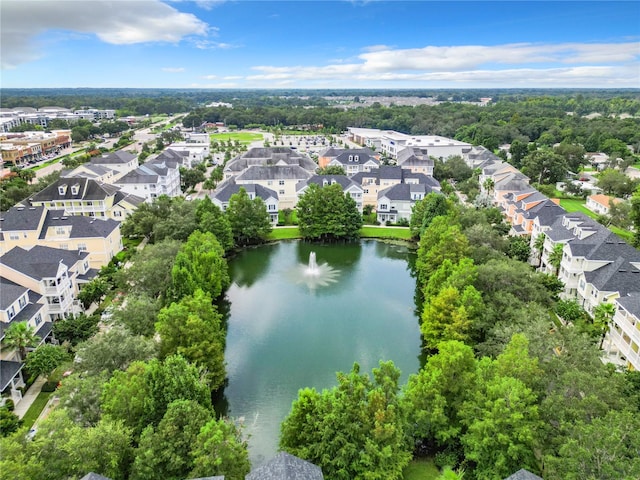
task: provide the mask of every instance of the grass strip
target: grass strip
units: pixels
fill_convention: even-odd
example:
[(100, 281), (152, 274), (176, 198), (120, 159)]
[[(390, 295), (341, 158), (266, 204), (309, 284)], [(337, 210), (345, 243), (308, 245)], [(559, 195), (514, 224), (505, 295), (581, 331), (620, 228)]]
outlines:
[(53, 392), (40, 392), (34, 401), (25, 414), (23, 418), (23, 426), (25, 426), (30, 430), (38, 418), (42, 412), (49, 400)]

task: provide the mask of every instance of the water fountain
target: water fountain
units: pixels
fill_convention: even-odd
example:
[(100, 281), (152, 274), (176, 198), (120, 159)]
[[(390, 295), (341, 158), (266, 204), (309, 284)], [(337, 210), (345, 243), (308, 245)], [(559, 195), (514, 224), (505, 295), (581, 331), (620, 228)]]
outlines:
[(306, 284), (310, 290), (314, 290), (319, 287), (323, 287), (336, 282), (340, 273), (337, 269), (333, 268), (325, 263), (318, 263), (316, 257), (316, 252), (312, 251), (309, 255), (309, 259), (307, 264), (299, 264), (291, 273), (291, 277), (296, 284)]

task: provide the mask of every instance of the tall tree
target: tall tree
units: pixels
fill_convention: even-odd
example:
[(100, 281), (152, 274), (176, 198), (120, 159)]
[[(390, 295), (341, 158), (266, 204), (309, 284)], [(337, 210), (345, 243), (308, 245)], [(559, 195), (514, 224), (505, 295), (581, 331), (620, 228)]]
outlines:
[(548, 258), (550, 265), (554, 267), (554, 275), (557, 277), (559, 274), (561, 263), (563, 256), (564, 244), (558, 243), (554, 245), (553, 249), (549, 255)]
[(316, 184), (310, 184), (307, 190), (300, 197), (296, 207), (297, 211), (300, 232), (304, 239), (319, 240), (355, 239), (359, 237), (359, 232), (363, 222), (355, 201), (349, 194), (343, 193), (341, 185), (336, 183), (321, 187)]
[(634, 234), (633, 243), (636, 248), (640, 248), (640, 185), (639, 185), (632, 196), (631, 201), (631, 211), (630, 215), (631, 219), (634, 229)]
[(230, 283), (227, 264), (224, 258), (224, 251), (215, 236), (211, 233), (203, 233), (196, 230), (181, 247), (176, 256), (172, 271), (172, 286), (171, 291), (173, 299), (178, 300), (184, 296), (193, 295), (198, 288), (206, 292), (214, 299), (220, 296)]
[(16, 349), (19, 355), (20, 361), (24, 361), (27, 355), (27, 348), (36, 346), (40, 340), (35, 334), (34, 329), (28, 325), (26, 321), (24, 321), (11, 323), (6, 332), (4, 340), (5, 347), (9, 349)]
[(159, 312), (156, 329), (160, 339), (160, 353), (162, 358), (174, 354), (180, 354), (190, 362), (205, 369), (206, 375), (212, 390), (219, 388), (224, 382), (226, 375), (224, 360), (225, 333), (221, 325), (221, 316), (213, 305), (209, 295), (198, 289), (193, 296), (185, 296), (177, 303), (173, 303)]
[(212, 202), (208, 195), (204, 199), (199, 202), (196, 208), (196, 215), (198, 223), (198, 229), (203, 232), (209, 232), (215, 235), (215, 236), (225, 251), (229, 251), (234, 246), (233, 234), (229, 220), (219, 207)]
[(52, 371), (70, 359), (69, 355), (65, 348), (57, 345), (43, 344), (27, 354), (26, 361), (27, 367), (32, 374), (37, 376), (42, 375), (48, 378)]
[(270, 222), (270, 218), (263, 200), (258, 197), (251, 199), (244, 188), (240, 188), (239, 192), (234, 194), (230, 198), (226, 214), (232, 229), (234, 239), (236, 244), (241, 246), (263, 242), (271, 231), (272, 227)]
[(568, 168), (565, 158), (549, 149), (541, 149), (528, 154), (523, 158), (522, 167), (522, 173), (526, 174), (533, 180), (539, 184), (552, 184), (565, 178)]

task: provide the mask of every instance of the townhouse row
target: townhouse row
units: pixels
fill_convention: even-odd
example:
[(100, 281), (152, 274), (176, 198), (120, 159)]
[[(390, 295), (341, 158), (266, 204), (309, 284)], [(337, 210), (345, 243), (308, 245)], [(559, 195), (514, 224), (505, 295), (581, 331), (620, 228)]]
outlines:
[[(636, 370), (640, 370), (640, 252), (601, 224), (581, 212), (568, 213), (556, 202), (543, 195), (529, 184), (529, 179), (510, 164), (501, 161), (491, 160), (481, 164), (480, 184), (502, 211), (511, 225), (511, 235), (530, 235), (532, 251), (531, 263), (541, 271), (557, 276), (564, 283), (563, 298), (574, 300), (592, 315), (597, 306), (603, 303), (613, 304), (616, 310), (603, 345), (607, 361)], [(591, 197), (591, 209), (603, 211), (613, 199), (603, 199), (601, 195)], [(554, 257), (561, 248), (562, 254), (559, 266)]]

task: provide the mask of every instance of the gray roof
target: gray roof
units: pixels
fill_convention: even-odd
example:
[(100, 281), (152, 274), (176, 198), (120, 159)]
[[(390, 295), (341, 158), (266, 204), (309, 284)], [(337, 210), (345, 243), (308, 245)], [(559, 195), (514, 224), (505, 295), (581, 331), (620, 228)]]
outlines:
[(120, 223), (112, 219), (101, 219), (93, 217), (77, 216), (65, 216), (63, 210), (50, 210), (47, 213), (39, 238), (44, 240), (46, 237), (47, 229), (51, 227), (66, 226), (71, 226), (70, 238), (107, 238), (115, 229), (119, 227)]
[(0, 214), (0, 228), (3, 232), (16, 231), (26, 231), (37, 230), (39, 224), (43, 214), (44, 208), (43, 206), (34, 207), (14, 206), (7, 211)]
[(538, 221), (541, 226), (550, 226), (559, 217), (566, 214), (566, 210), (562, 207), (550, 200), (546, 200), (526, 211), (524, 214), (527, 218), (533, 219), (538, 218)]
[(638, 291), (640, 284), (640, 270), (632, 265), (624, 257), (618, 257), (615, 261), (596, 270), (584, 272), (585, 279), (596, 287), (600, 292), (617, 292), (622, 296)]
[(53, 323), (49, 321), (44, 321), (46, 322), (43, 322), (35, 333), (35, 335), (41, 339), (41, 343), (51, 334), (53, 326)]
[(258, 184), (254, 184), (238, 185), (232, 178), (218, 185), (218, 186), (211, 196), (222, 203), (227, 203), (233, 194), (239, 193), (241, 187), (249, 194), (253, 194), (257, 197), (262, 198), (265, 202), (270, 198), (278, 199), (278, 194), (273, 190)]
[(130, 162), (136, 158), (136, 156), (127, 151), (121, 150), (109, 153), (104, 155), (100, 157), (95, 157), (90, 160), (91, 164), (105, 165), (109, 165), (126, 164)]
[(497, 191), (498, 190), (523, 191), (529, 188), (529, 178), (518, 172), (513, 172), (515, 173), (510, 173), (500, 179), (496, 179), (494, 187)]
[(504, 480), (543, 480), (542, 478), (524, 469), (521, 469), (508, 477)]
[(363, 164), (368, 162), (372, 162), (379, 166), (379, 160), (378, 160), (367, 152), (363, 150), (346, 150), (338, 155), (332, 160), (341, 163), (342, 165), (357, 164)]
[(12, 304), (28, 290), (28, 288), (22, 286), (0, 276), (0, 310), (5, 310)]
[(292, 179), (301, 180), (310, 178), (312, 173), (297, 165), (287, 165), (285, 166), (251, 166), (237, 177), (236, 181), (247, 181), (270, 180)]
[(0, 392), (7, 388), (9, 384), (22, 368), (24, 363), (20, 362), (1, 360), (0, 363)]
[[(40, 191), (29, 197), (33, 201), (79, 200), (104, 200), (113, 195), (118, 191), (118, 187), (100, 182), (92, 179), (78, 177), (74, 178), (62, 178)], [(79, 189), (79, 193), (74, 195), (71, 190), (73, 185), (78, 185)], [(64, 194), (60, 194), (58, 188), (64, 185), (68, 186)]]
[(336, 157), (340, 154), (346, 150), (342, 148), (339, 147), (331, 146), (326, 148), (326, 149), (319, 153), (318, 157)]
[(318, 165), (309, 157), (287, 147), (263, 147), (261, 148), (253, 148), (233, 159), (226, 164), (224, 170), (234, 172), (241, 172), (252, 166), (271, 166), (282, 165), (297, 166), (314, 173)]
[(66, 178), (85, 177), (90, 178), (102, 176), (110, 172), (113, 172), (113, 170), (97, 164), (84, 164), (80, 166), (73, 169), (66, 169), (61, 172), (61, 177)]
[(125, 200), (135, 206), (139, 205), (145, 202), (145, 199), (141, 197), (121, 191), (118, 191), (114, 197), (114, 206)]
[(632, 292), (627, 294), (626, 296), (622, 296), (616, 300), (625, 310), (636, 317), (640, 318), (640, 285), (639, 287), (639, 291)]
[(308, 179), (304, 181), (299, 182), (296, 186), (296, 190), (298, 191), (307, 186), (311, 184), (315, 184), (320, 186), (324, 186), (326, 181), (328, 185), (329, 184), (337, 183), (341, 185), (343, 191), (352, 186), (355, 186), (361, 189), (362, 187), (358, 184), (345, 175), (314, 175)]
[(279, 452), (275, 457), (265, 464), (255, 469), (246, 476), (245, 480), (323, 480), (323, 475), (320, 467), (285, 452)]
[(378, 198), (385, 197), (389, 198), (390, 200), (403, 201), (413, 201), (413, 193), (420, 193), (424, 195), (431, 193), (431, 188), (425, 185), (419, 184), (402, 184), (397, 184), (383, 190), (378, 193)]
[(39, 281), (45, 278), (54, 278), (57, 273), (59, 265), (61, 262), (69, 268), (73, 266), (78, 260), (82, 260), (89, 256), (88, 252), (65, 250), (42, 246), (34, 246), (31, 250), (26, 250), (20, 247), (14, 247), (0, 258), (1, 263), (12, 269)]
[(97, 474), (93, 472), (91, 472), (86, 475), (79, 480), (111, 480), (110, 478)]

